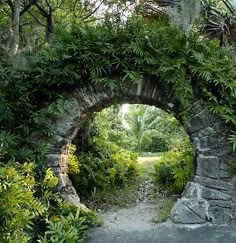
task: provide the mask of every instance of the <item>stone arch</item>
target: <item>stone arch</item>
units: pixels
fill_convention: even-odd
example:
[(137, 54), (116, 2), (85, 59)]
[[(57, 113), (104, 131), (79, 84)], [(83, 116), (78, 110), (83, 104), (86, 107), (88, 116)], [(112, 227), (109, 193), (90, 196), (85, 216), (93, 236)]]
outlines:
[[(187, 185), (180, 200), (174, 206), (171, 214), (172, 220), (176, 223), (200, 223), (211, 222), (217, 224), (234, 224), (236, 221), (236, 176), (230, 173), (229, 169), (229, 164), (234, 158), (232, 147), (227, 142), (227, 137), (230, 131), (230, 127), (226, 126), (218, 117), (210, 113), (199, 98), (192, 101), (192, 106), (188, 111), (188, 120), (183, 124), (192, 142), (193, 148), (193, 155), (195, 163), (195, 173), (193, 178)], [(80, 205), (79, 197), (76, 192), (68, 176), (68, 147), (83, 121), (90, 112), (98, 111), (114, 103), (139, 103), (156, 106), (166, 111), (172, 111), (178, 117), (181, 111), (179, 103), (172, 92), (165, 92), (160, 82), (149, 79), (133, 85), (125, 84), (125, 89), (120, 83), (116, 87), (112, 89), (96, 84), (88, 83), (82, 87), (73, 91), (68, 100), (71, 108), (58, 116), (55, 126), (55, 135), (48, 144), (46, 159), (47, 165), (52, 169), (59, 180), (58, 189), (63, 198), (70, 202)]]

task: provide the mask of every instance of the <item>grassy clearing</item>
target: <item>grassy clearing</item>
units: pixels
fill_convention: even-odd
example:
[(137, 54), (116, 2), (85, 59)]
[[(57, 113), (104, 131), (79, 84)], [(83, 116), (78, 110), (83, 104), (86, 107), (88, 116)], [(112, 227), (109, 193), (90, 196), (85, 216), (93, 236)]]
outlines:
[(154, 171), (154, 163), (155, 163), (159, 160), (161, 156), (160, 154), (158, 155), (155, 154), (155, 156), (145, 157), (144, 156), (138, 157), (138, 160), (137, 160), (139, 168), (141, 172), (141, 174), (145, 174), (147, 176), (151, 176), (151, 175)]
[(141, 164), (149, 162), (155, 162), (159, 160), (162, 154), (163, 153), (157, 153), (153, 154), (153, 153), (149, 155), (151, 156), (145, 155), (147, 156), (141, 155), (143, 156), (138, 157), (138, 164)]
[(164, 153), (162, 152), (153, 153), (149, 152), (144, 152), (146, 153), (142, 153), (140, 157), (144, 157), (148, 159), (148, 158), (153, 157), (159, 157)]

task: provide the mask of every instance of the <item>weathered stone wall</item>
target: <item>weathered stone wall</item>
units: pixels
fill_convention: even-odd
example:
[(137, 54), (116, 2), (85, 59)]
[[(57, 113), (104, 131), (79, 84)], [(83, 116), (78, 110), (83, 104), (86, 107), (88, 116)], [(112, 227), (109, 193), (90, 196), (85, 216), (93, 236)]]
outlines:
[[(195, 168), (195, 175), (191, 182), (189, 182), (181, 198), (176, 204), (172, 210), (172, 218), (175, 223), (198, 223), (211, 222), (217, 224), (235, 224), (236, 220), (236, 175), (231, 174), (229, 170), (229, 166), (231, 162), (236, 164), (232, 149), (227, 142), (227, 136), (230, 130), (222, 121), (208, 111), (200, 101), (193, 103), (192, 109), (189, 112), (189, 119), (185, 126), (193, 145)], [(180, 111), (178, 109), (179, 105), (172, 92), (166, 93), (159, 82), (156, 80), (144, 80), (143, 82), (133, 86), (126, 84), (125, 88), (121, 85), (113, 90), (96, 85), (96, 86), (88, 84), (86, 87), (75, 90), (68, 101), (71, 103), (71, 109), (60, 115), (55, 126), (56, 134), (48, 144), (48, 150), (46, 156), (47, 163), (52, 169), (59, 179), (58, 189), (61, 195), (68, 201), (80, 206), (79, 198), (72, 184), (68, 177), (68, 148), (80, 125), (89, 113), (101, 110), (105, 107), (115, 103), (139, 103), (153, 105), (168, 111), (172, 110), (177, 116)]]
[(190, 28), (191, 30), (192, 25), (196, 19), (197, 18), (199, 17), (201, 4), (201, 0), (176, 0), (176, 5), (173, 7), (168, 8), (167, 12), (171, 20), (172, 24), (177, 26), (184, 30), (185, 32), (189, 32)]
[(233, 153), (232, 148), (227, 142), (227, 137), (230, 131), (229, 127), (225, 126), (223, 122), (215, 116), (211, 114), (204, 108), (200, 101), (193, 105), (190, 118), (186, 126), (187, 131), (190, 136), (193, 146), (195, 165), (195, 175), (192, 182), (189, 182), (181, 198), (172, 210), (172, 218), (175, 223), (202, 223), (208, 221), (217, 224), (235, 224), (235, 197), (236, 189), (234, 181), (235, 181), (235, 177), (230, 170), (230, 165), (236, 162)]

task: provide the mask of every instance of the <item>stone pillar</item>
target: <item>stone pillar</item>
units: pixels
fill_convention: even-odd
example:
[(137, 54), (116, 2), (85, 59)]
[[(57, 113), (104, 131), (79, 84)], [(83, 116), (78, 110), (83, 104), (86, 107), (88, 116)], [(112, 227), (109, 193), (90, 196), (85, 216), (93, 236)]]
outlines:
[(70, 103), (70, 108), (64, 114), (59, 114), (56, 122), (54, 126), (56, 131), (54, 135), (48, 145), (47, 153), (45, 155), (46, 162), (48, 167), (50, 167), (58, 179), (57, 189), (60, 194), (66, 201), (75, 205), (79, 207), (84, 207), (80, 202), (79, 197), (68, 176), (68, 149), (72, 139), (77, 129), (77, 123), (79, 122), (81, 115), (81, 107), (76, 99), (71, 99), (67, 101)]
[(181, 199), (176, 204), (172, 210), (172, 220), (177, 223), (203, 223), (208, 221), (217, 224), (233, 224), (236, 222), (235, 213), (235, 199), (233, 198), (236, 192), (236, 188), (234, 182), (234, 176), (230, 173), (229, 166), (234, 160), (232, 147), (228, 145), (227, 138), (230, 131), (229, 127), (225, 126), (221, 120), (211, 114), (205, 109), (203, 109), (201, 103), (197, 101), (194, 105), (191, 112), (192, 114), (186, 126), (192, 142), (193, 144), (193, 154), (195, 162), (195, 175), (192, 182), (188, 183)]

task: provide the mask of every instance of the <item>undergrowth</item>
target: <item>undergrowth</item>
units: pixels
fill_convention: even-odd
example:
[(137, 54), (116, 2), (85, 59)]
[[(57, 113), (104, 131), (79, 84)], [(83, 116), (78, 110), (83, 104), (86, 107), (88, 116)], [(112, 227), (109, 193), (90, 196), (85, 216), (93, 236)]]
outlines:
[(187, 138), (186, 141), (171, 150), (167, 152), (164, 152), (160, 158), (154, 165), (153, 182), (162, 190), (166, 190), (172, 193), (176, 193), (181, 194), (183, 191), (187, 183), (191, 178), (193, 174), (193, 164), (192, 147), (190, 142)]
[[(217, 41), (207, 41), (197, 33), (191, 33), (188, 37), (182, 32), (161, 22), (146, 23), (144, 19), (135, 16), (123, 23), (113, 23), (107, 20), (96, 25), (83, 24), (73, 25), (69, 28), (62, 26), (56, 30), (56, 35), (51, 45), (45, 46), (41, 51), (34, 55), (28, 53), (21, 56), (22, 60), (18, 66), (13, 66), (8, 61), (1, 58), (0, 67), (0, 146), (2, 155), (0, 171), (1, 181), (0, 187), (1, 199), (0, 218), (1, 242), (29, 242), (32, 238), (34, 242), (40, 238), (44, 241), (52, 242), (65, 240), (63, 231), (68, 242), (72, 242), (76, 239), (80, 240), (88, 222), (76, 210), (64, 205), (54, 192), (56, 181), (51, 171), (46, 168), (44, 156), (47, 150), (46, 145), (55, 132), (55, 120), (67, 110), (71, 109), (68, 99), (75, 91), (92, 82), (114, 90), (118, 88), (126, 89), (149, 78), (160, 81), (163, 89), (163, 96), (174, 95), (179, 102), (180, 120), (188, 116), (187, 112), (196, 97), (201, 99), (210, 110), (220, 116), (232, 129), (232, 133), (229, 139), (235, 149), (236, 139), (235, 131), (236, 123), (236, 80), (235, 63), (230, 52), (225, 49), (219, 49)], [(126, 183), (127, 175), (135, 175), (135, 158), (128, 151), (122, 151), (118, 154), (114, 154), (108, 145), (109, 154), (99, 148), (98, 153), (83, 155), (79, 158), (80, 167), (74, 169), (82, 175), (77, 178), (77, 186), (93, 191), (107, 188), (116, 184), (121, 186)], [(166, 159), (156, 165), (156, 179), (170, 190), (182, 191), (184, 182), (190, 178), (189, 155), (176, 150), (164, 155)], [(34, 169), (28, 168), (24, 161), (34, 161)], [(100, 168), (100, 174), (94, 173), (94, 169)], [(88, 177), (83, 177), (85, 170)], [(18, 166), (17, 161), (23, 165)]]
[(171, 217), (170, 216), (171, 210), (176, 200), (173, 198), (171, 197), (167, 197), (162, 200), (161, 206), (159, 210), (154, 216), (152, 220), (152, 222), (157, 223), (163, 222), (167, 220), (167, 219)]
[(139, 173), (137, 165), (137, 154), (133, 152), (122, 149), (116, 145), (110, 142), (98, 140), (94, 145), (93, 150), (88, 153), (82, 153), (78, 156), (80, 171), (78, 174), (70, 174), (73, 184), (81, 196), (84, 196), (90, 194), (102, 193), (104, 191), (111, 191), (117, 188), (124, 188), (127, 183)]
[(55, 186), (57, 183), (57, 177), (53, 176), (52, 171), (48, 168), (43, 179), (40, 184), (34, 179), (34, 167), (33, 163), (25, 163), (23, 164), (16, 163), (5, 165), (1, 163), (0, 172), (0, 242), (12, 243), (33, 242), (80, 242), (85, 236), (88, 227), (92, 225), (96, 218), (94, 211), (86, 212), (66, 203), (55, 193)]

